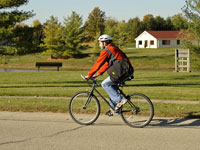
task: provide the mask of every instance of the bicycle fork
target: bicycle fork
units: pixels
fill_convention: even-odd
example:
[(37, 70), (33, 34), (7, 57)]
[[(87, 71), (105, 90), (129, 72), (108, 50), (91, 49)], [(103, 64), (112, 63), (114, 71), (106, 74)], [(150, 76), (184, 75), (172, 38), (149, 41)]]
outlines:
[(84, 110), (88, 108), (87, 107), (90, 102), (93, 95), (93, 92), (95, 88), (95, 84), (94, 86), (93, 84), (91, 92), (89, 94), (86, 102), (83, 107)]

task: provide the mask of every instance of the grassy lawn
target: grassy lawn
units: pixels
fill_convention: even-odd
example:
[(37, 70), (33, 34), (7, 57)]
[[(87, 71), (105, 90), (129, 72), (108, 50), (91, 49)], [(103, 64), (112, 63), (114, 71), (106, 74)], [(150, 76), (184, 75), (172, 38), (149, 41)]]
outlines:
[[(43, 99), (33, 98), (29, 99), (23, 98), (0, 98), (0, 111), (42, 111), (63, 112), (67, 112), (68, 110), (69, 97), (73, 96), (76, 92), (81, 91), (90, 90), (90, 87), (87, 82), (82, 80), (80, 76), (81, 72), (79, 71), (52, 71), (48, 72), (4, 72), (0, 73), (0, 95), (3, 96), (55, 96), (59, 98), (54, 100), (50, 99)], [(196, 72), (188, 73), (180, 73), (165, 71), (143, 71), (139, 70), (135, 72), (135, 80), (129, 81), (124, 89), (125, 93), (131, 93), (138, 92), (146, 94), (150, 99), (166, 100), (173, 100), (200, 101), (200, 91), (199, 93), (200, 85), (200, 73)], [(156, 116), (166, 116), (193, 117), (200, 116), (200, 110), (199, 112), (200, 105), (172, 104), (166, 104), (154, 103), (155, 111)], [(102, 103), (102, 113), (108, 110), (108, 106), (104, 103)], [(99, 85), (103, 79), (108, 75), (106, 73), (98, 79)], [(100, 86), (98, 89), (103, 95), (107, 97), (107, 95), (103, 89)], [(84, 74), (88, 73), (85, 70)]]
[[(127, 54), (131, 61), (135, 69), (140, 70), (169, 70), (174, 71), (175, 61), (175, 49), (170, 48), (168, 49), (162, 48), (164, 49), (137, 49), (129, 47), (130, 48), (123, 48), (124, 52)], [(82, 55), (78, 58), (74, 59), (74, 58), (63, 60), (51, 60), (49, 56), (44, 56), (40, 54), (36, 54), (21, 56), (6, 57), (6, 60), (7, 64), (3, 65), (0, 66), (0, 68), (11, 68), (32, 69), (36, 69), (35, 66), (35, 62), (40, 61), (59, 61), (63, 63), (63, 68), (62, 66), (61, 70), (88, 70), (91, 68), (98, 56), (92, 57), (91, 53), (91, 49), (87, 49), (89, 50), (84, 50)], [(199, 59), (196, 55), (191, 52), (191, 70), (193, 71), (200, 70), (200, 63)], [(2, 57), (0, 62), (2, 63), (3, 59)]]
[[(3, 111), (14, 111), (33, 112), (54, 112), (67, 113), (68, 109), (69, 99), (53, 99), (55, 100), (49, 99), (41, 99), (43, 98), (38, 99), (30, 98), (31, 99), (21, 98), (3, 98), (1, 99), (0, 100), (0, 110)], [(200, 117), (200, 113), (199, 108), (200, 108), (200, 104), (196, 105), (198, 104), (192, 105), (193, 104), (188, 105), (184, 104), (174, 104), (154, 103), (155, 112), (155, 116), (164, 117), (177, 117), (194, 118), (198, 118)], [(104, 102), (100, 101), (101, 105), (101, 113), (105, 115), (105, 112), (109, 110), (109, 109), (108, 105)]]
[[(69, 97), (73, 96), (76, 92), (81, 91), (90, 90), (90, 87), (87, 82), (82, 80), (80, 76), (81, 72), (82, 72), (86, 75), (89, 70), (92, 66), (94, 62), (91, 61), (93, 57), (90, 57), (90, 50), (86, 50), (82, 54), (88, 54), (83, 57), (78, 59), (58, 60), (50, 60), (49, 57), (38, 54), (32, 55), (20, 56), (11, 57), (7, 59), (7, 64), (0, 67), (1, 68), (12, 68), (31, 69), (35, 69), (35, 62), (40, 61), (59, 61), (63, 62), (63, 66), (59, 72), (55, 71), (57, 68), (53, 68), (54, 71), (40, 72), (0, 72), (0, 96), (45, 96), (50, 97), (55, 96), (60, 98), (55, 100), (42, 99), (10, 98), (0, 98), (0, 110), (7, 111), (43, 111), (64, 112), (68, 112), (68, 107)], [(123, 49), (129, 57), (135, 69), (135, 79), (128, 82), (124, 88), (125, 93), (132, 93), (136, 92), (143, 93), (151, 99), (160, 100), (175, 100), (198, 101), (200, 100), (200, 71), (200, 65), (199, 58), (193, 54), (191, 54), (191, 70), (194, 72), (188, 73), (178, 73), (174, 72), (174, 49), (137, 49), (128, 47), (130, 48)], [(183, 117), (194, 116), (200, 116), (199, 105), (164, 104), (156, 103), (154, 104), (157, 116), (179, 116)], [(99, 85), (103, 79), (107, 76), (107, 72), (104, 75), (98, 78)], [(108, 108), (104, 102), (102, 105), (102, 112), (105, 112)], [(107, 93), (100, 87), (98, 89), (103, 95), (107, 97)], [(97, 55), (94, 59), (97, 59)], [(66, 97), (66, 99), (61, 98)]]
[[(0, 97), (5, 95), (10, 96), (56, 96), (61, 97), (63, 96), (70, 97), (79, 91), (90, 90), (90, 87), (86, 81), (83, 81), (81, 77), (80, 78), (81, 71), (52, 71), (48, 72), (4, 72), (0, 73)], [(139, 92), (148, 95), (152, 99), (165, 100), (179, 100), (196, 101), (200, 100), (200, 91), (199, 93), (200, 85), (200, 73), (196, 72), (188, 73), (180, 73), (165, 71), (149, 71), (135, 70), (135, 79), (131, 81), (127, 82), (126, 87), (124, 87), (124, 91), (127, 93)], [(99, 85), (103, 79), (107, 76), (107, 72), (104, 75), (98, 78)], [(105, 91), (99, 86), (99, 91), (103, 93), (104, 97), (106, 95)], [(85, 70), (83, 74), (88, 74)]]

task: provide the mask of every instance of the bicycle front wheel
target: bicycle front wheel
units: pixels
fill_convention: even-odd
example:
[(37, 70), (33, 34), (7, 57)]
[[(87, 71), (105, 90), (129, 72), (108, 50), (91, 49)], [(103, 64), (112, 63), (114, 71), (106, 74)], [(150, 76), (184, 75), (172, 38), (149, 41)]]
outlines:
[(130, 95), (130, 100), (126, 102), (123, 106), (121, 110), (121, 116), (122, 118), (125, 123), (132, 127), (136, 127), (140, 128), (145, 126), (149, 124), (151, 121), (154, 115), (154, 108), (152, 103), (148, 97), (143, 94), (138, 93)]
[(100, 105), (98, 100), (96, 96), (90, 96), (89, 97), (90, 93), (86, 91), (84, 92), (80, 92), (74, 95), (70, 101), (69, 106), (69, 112), (73, 120), (78, 123), (82, 125), (89, 125), (95, 122), (98, 118), (100, 114)]

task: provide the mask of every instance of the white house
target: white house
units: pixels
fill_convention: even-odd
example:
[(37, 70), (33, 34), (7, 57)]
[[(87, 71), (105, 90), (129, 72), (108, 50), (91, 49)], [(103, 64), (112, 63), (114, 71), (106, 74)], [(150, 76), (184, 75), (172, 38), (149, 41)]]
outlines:
[(178, 37), (180, 31), (145, 31), (139, 35), (135, 40), (136, 40), (136, 48), (176, 48), (180, 47), (181, 43), (181, 41)]

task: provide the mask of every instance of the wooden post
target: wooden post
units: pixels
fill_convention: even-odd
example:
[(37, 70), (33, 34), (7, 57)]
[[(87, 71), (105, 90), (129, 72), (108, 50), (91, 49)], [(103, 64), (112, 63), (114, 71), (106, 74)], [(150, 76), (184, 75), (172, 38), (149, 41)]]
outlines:
[(177, 59), (178, 61), (177, 57), (178, 59), (178, 49), (175, 49), (175, 72), (178, 72), (178, 64)]

